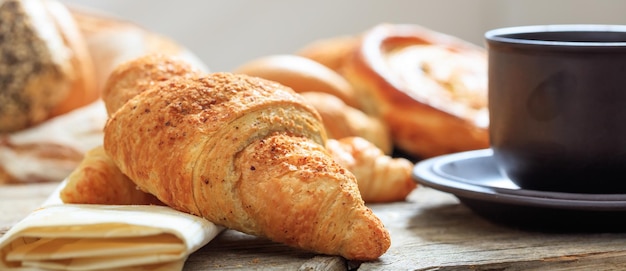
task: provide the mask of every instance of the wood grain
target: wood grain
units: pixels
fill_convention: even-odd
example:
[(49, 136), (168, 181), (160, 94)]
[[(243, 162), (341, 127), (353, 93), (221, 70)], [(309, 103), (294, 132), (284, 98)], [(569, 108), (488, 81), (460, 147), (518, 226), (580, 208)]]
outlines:
[[(349, 262), (340, 257), (319, 255), (295, 249), (257, 237), (230, 230), (224, 232), (214, 240), (190, 256), (183, 270), (377, 270), (491, 270), (626, 270), (626, 233), (550, 233), (532, 232), (492, 223), (476, 215), (451, 195), (420, 186), (410, 197), (408, 201), (390, 204), (369, 205), (383, 221), (391, 233), (392, 246), (379, 260), (370, 262)], [(0, 235), (41, 204), (54, 189), (56, 184), (20, 185), (0, 186)]]

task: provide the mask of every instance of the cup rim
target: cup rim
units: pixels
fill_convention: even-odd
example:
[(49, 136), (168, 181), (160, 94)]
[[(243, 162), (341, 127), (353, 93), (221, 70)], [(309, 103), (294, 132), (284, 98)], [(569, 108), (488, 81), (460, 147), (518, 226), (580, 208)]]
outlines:
[(505, 35), (538, 33), (543, 32), (617, 32), (626, 34), (626, 25), (596, 24), (553, 24), (551, 25), (531, 25), (507, 27), (493, 29), (485, 32), (485, 39), (489, 42), (495, 42), (513, 44), (524, 44), (531, 45), (554, 46), (585, 47), (626, 47), (626, 41), (621, 42), (604, 42), (582, 41), (561, 41), (541, 40), (510, 37), (505, 37)]

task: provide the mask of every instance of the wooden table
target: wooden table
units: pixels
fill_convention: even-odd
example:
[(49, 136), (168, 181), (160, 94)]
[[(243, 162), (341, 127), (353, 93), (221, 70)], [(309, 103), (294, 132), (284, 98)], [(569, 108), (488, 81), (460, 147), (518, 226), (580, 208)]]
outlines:
[[(459, 202), (454, 196), (421, 186), (405, 202), (369, 205), (383, 221), (391, 234), (392, 246), (379, 260), (372, 262), (346, 262), (343, 258), (317, 255), (304, 251), (297, 250), (259, 238), (233, 231), (227, 231), (190, 256), (184, 270), (380, 270), (590, 270), (626, 270), (626, 230), (622, 233), (591, 233), (585, 234), (532, 232), (494, 224), (476, 215)], [(10, 227), (38, 207), (55, 188), (57, 184), (0, 185), (0, 235), (4, 234)]]

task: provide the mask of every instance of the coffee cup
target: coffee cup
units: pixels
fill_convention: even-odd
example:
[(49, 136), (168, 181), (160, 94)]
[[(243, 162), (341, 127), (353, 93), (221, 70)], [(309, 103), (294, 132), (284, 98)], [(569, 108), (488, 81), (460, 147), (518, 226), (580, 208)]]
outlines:
[(490, 126), (490, 143), (493, 150), (495, 162), (502, 173), (523, 189), (577, 193), (626, 193), (626, 26), (614, 25), (545, 25), (508, 27), (487, 31), (485, 37), (488, 53), (488, 94)]

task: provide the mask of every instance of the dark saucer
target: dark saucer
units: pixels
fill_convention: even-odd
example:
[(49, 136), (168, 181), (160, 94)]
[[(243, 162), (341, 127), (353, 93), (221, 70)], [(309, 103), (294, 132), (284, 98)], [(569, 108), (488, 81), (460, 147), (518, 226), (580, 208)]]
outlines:
[(413, 170), (413, 177), (420, 184), (445, 192), (452, 193), (464, 204), (476, 213), (492, 221), (514, 227), (532, 230), (566, 232), (577, 231), (610, 232), (621, 231), (626, 232), (626, 221), (622, 218), (626, 217), (626, 194), (597, 194), (552, 192), (521, 189), (500, 173), (496, 166), (491, 148), (445, 155), (424, 160), (417, 163)]

